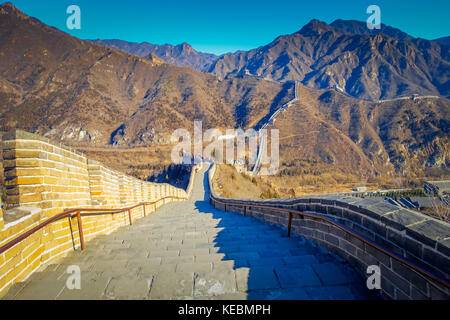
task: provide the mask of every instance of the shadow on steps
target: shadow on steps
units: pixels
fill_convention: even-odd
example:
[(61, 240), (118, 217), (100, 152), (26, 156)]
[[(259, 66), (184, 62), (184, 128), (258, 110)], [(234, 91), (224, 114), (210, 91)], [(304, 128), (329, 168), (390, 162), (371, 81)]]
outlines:
[[(203, 198), (197, 193), (198, 200), (194, 198), (196, 208), (200, 214), (212, 214), (212, 218), (218, 221), (217, 226), (218, 231), (215, 237), (213, 250), (220, 256), (222, 264), (226, 264), (235, 271), (237, 291), (246, 294), (247, 300), (300, 300), (315, 299), (326, 300), (333, 299), (344, 300), (367, 299), (379, 299), (377, 293), (368, 290), (365, 285), (365, 280), (357, 270), (337, 257), (303, 237), (297, 235), (287, 238), (285, 228), (278, 226), (272, 226), (254, 217), (245, 217), (239, 213), (222, 211), (214, 208), (210, 203), (210, 194), (208, 178), (208, 170), (205, 170), (202, 181), (196, 181), (196, 187), (204, 189)], [(227, 288), (221, 282), (224, 291), (233, 292), (233, 288)]]

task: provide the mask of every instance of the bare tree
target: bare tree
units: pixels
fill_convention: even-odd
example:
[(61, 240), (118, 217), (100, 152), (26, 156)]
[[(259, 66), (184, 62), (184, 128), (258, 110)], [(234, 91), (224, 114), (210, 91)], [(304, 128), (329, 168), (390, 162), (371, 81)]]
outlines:
[(448, 222), (450, 222), (450, 207), (446, 203), (442, 201), (437, 198), (437, 199), (432, 200), (432, 211), (431, 213), (439, 219)]

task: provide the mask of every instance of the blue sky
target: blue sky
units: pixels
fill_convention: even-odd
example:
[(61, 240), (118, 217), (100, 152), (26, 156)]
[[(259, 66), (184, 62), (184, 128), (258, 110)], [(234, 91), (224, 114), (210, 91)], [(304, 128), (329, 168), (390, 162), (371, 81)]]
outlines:
[[(363, 21), (367, 20), (366, 8), (373, 3), (380, 7), (382, 23), (398, 28), (416, 37), (431, 39), (450, 35), (449, 0), (336, 0), (230, 0), (216, 1), (212, 0), (170, 1), (138, 0), (10, 0), (13, 4), (27, 14), (35, 17), (48, 24), (83, 39), (119, 39), (136, 42), (145, 41), (156, 44), (178, 44), (184, 42), (191, 44), (196, 50), (218, 54), (251, 49), (269, 43), (279, 35), (293, 33), (314, 18), (329, 23), (337, 19), (353, 19)], [(68, 30), (66, 26), (67, 15), (66, 8), (73, 3), (81, 8), (82, 20), (82, 30)]]

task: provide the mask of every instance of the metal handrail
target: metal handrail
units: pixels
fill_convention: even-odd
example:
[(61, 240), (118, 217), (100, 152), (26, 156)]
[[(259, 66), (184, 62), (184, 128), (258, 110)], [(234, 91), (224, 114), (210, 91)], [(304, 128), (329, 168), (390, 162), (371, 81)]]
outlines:
[(447, 288), (450, 288), (450, 281), (441, 277), (408, 259), (401, 256), (393, 252), (374, 242), (353, 230), (329, 218), (317, 214), (301, 212), (297, 210), (274, 207), (266, 205), (257, 205), (245, 203), (228, 203), (217, 199), (210, 193), (210, 200), (216, 202), (223, 204), (225, 207), (225, 212), (227, 209), (227, 205), (244, 207), (244, 216), (246, 215), (247, 207), (266, 209), (272, 209), (289, 214), (287, 229), (287, 236), (290, 237), (291, 232), (292, 218), (294, 214), (302, 217), (302, 218), (306, 217), (324, 221), (336, 227), (357, 239), (384, 253), (394, 259), (405, 265), (424, 276), (431, 279)]
[(150, 205), (154, 205), (154, 209), (156, 212), (156, 206), (159, 202), (169, 198), (188, 200), (186, 197), (172, 196), (167, 196), (151, 202), (143, 202), (133, 206), (123, 208), (115, 209), (107, 209), (85, 208), (76, 208), (67, 210), (50, 218), (24, 233), (10, 241), (4, 245), (0, 247), (0, 254), (1, 254), (15, 245), (19, 243), (46, 226), (52, 223), (67, 217), (70, 219), (77, 217), (78, 224), (78, 228), (80, 239), (81, 249), (85, 251), (85, 246), (84, 239), (81, 216), (86, 216), (110, 214), (115, 214), (123, 212), (128, 211), (130, 225), (132, 225), (131, 210), (132, 210), (138, 207), (143, 206), (144, 215), (146, 217), (145, 206)]

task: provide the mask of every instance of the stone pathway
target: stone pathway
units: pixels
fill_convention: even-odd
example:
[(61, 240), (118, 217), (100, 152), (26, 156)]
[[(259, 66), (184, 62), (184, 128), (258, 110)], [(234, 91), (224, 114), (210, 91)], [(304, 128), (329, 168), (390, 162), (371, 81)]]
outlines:
[[(239, 214), (214, 209), (208, 202), (209, 192), (204, 168), (196, 177), (192, 197), (188, 202), (176, 202), (165, 205), (150, 216), (138, 220), (131, 226), (124, 227), (109, 235), (100, 236), (88, 242), (86, 252), (70, 252), (66, 257), (32, 275), (26, 282), (15, 284), (3, 299), (373, 299), (377, 297), (365, 288), (365, 279), (354, 269), (302, 237), (287, 238), (283, 229), (267, 224), (252, 217), (245, 217)], [(78, 265), (81, 271), (81, 289), (69, 290), (66, 286), (69, 265)]]

